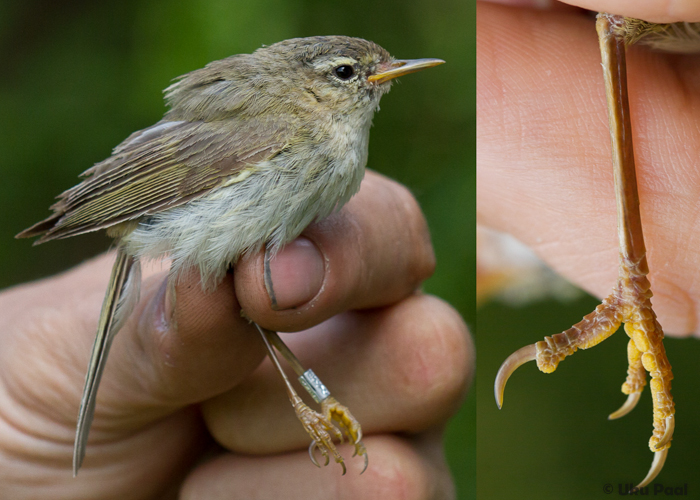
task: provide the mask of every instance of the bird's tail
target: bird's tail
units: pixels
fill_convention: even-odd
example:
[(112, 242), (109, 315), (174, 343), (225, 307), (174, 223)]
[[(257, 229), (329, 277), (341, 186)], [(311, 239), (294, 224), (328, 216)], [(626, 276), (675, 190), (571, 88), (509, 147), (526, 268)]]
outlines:
[(109, 283), (100, 314), (97, 332), (89, 364), (78, 417), (74, 446), (73, 465), (73, 475), (76, 476), (85, 456), (88, 435), (94, 415), (97, 391), (112, 341), (114, 337), (129, 316), (138, 301), (141, 277), (140, 265), (139, 261), (126, 254), (122, 247), (118, 248), (116, 261), (113, 267)]

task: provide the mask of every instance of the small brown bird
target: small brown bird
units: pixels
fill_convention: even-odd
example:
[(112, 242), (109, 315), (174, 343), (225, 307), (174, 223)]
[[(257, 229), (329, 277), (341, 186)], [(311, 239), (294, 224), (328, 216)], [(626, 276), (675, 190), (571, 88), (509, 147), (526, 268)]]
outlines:
[[(83, 182), (61, 194), (52, 208), (54, 214), (21, 233), (17, 237), (40, 237), (36, 244), (104, 229), (115, 239), (117, 255), (101, 312), (78, 417), (73, 462), (74, 476), (82, 464), (95, 407), (96, 395), (112, 340), (130, 314), (138, 300), (142, 259), (171, 258), (171, 286), (185, 268), (197, 267), (205, 292), (220, 282), (229, 267), (243, 255), (266, 249), (265, 268), (269, 280), (269, 259), (283, 245), (295, 239), (309, 224), (338, 210), (358, 191), (367, 160), (369, 129), (382, 95), (388, 92), (394, 78), (444, 63), (438, 59), (398, 60), (372, 41), (341, 36), (290, 39), (255, 51), (213, 62), (184, 76), (164, 91), (170, 109), (159, 123), (134, 133), (114, 149), (112, 156), (85, 171)], [(329, 452), (346, 469), (332, 441), (343, 436), (332, 422), (336, 422), (367, 461), (360, 425), (345, 407), (339, 404), (311, 371), (304, 369), (275, 333), (258, 327), (274, 364), (285, 381), (295, 412), (312, 438), (309, 455), (315, 464), (314, 452), (317, 447), (328, 462)], [(285, 376), (273, 350), (273, 345), (289, 360), (305, 387), (321, 405), (322, 413), (313, 411), (302, 402)]]

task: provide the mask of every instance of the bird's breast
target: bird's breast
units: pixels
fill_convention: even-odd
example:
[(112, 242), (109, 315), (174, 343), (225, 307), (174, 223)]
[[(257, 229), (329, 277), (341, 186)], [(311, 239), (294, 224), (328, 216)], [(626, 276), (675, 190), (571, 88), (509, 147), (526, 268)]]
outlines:
[(186, 268), (195, 267), (199, 268), (204, 288), (212, 288), (222, 279), (230, 263), (235, 263), (243, 254), (258, 251), (266, 245), (274, 251), (299, 236), (303, 230), (315, 220), (325, 217), (346, 203), (359, 189), (367, 159), (368, 133), (342, 123), (317, 140), (299, 141), (272, 158), (249, 166), (227, 179), (217, 188), (200, 198), (150, 216), (147, 223), (141, 224), (122, 240), (130, 254), (143, 258), (157, 258), (169, 255), (172, 260), (172, 272), (176, 275)]

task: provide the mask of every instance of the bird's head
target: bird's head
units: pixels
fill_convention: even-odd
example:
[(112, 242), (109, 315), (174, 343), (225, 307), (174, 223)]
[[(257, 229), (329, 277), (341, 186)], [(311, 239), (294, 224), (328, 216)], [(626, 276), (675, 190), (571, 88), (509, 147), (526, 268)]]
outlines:
[(206, 121), (223, 118), (240, 113), (259, 115), (267, 113), (295, 113), (300, 109), (336, 115), (370, 115), (377, 109), (381, 96), (388, 91), (394, 78), (443, 63), (440, 59), (397, 60), (376, 43), (362, 39), (343, 36), (319, 36), (286, 40), (257, 50), (252, 54), (243, 54), (210, 63), (206, 67), (183, 76), (180, 80), (166, 89), (166, 97), (173, 110), (169, 114), (171, 119), (198, 119)]

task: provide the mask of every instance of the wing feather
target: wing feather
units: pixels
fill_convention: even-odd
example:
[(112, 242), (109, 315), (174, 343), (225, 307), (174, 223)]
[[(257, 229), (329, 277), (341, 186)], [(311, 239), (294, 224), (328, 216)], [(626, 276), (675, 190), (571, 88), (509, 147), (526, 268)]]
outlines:
[(112, 156), (81, 174), (86, 177), (81, 183), (59, 195), (58, 200), (51, 208), (54, 214), (19, 234), (17, 238), (43, 235), (37, 243), (76, 235), (105, 228), (176, 206), (203, 195), (222, 184), (245, 168), (270, 158), (283, 149), (290, 139), (289, 126), (248, 118), (243, 126), (235, 120), (214, 123), (208, 122), (161, 121), (153, 126), (133, 134), (115, 148)]

